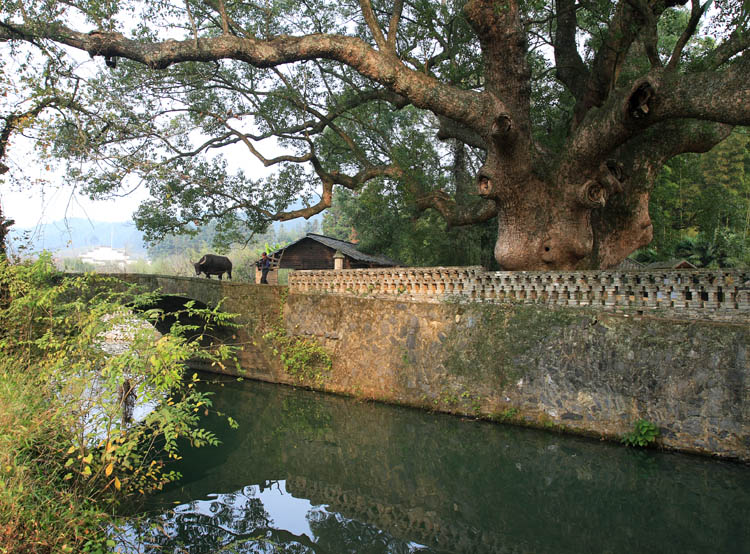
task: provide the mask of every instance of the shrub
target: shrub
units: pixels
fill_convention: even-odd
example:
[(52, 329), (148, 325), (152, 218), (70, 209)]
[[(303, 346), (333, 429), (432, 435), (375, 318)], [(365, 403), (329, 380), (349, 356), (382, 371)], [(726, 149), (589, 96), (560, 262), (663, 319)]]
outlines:
[(659, 433), (658, 428), (651, 422), (643, 419), (639, 419), (634, 424), (633, 430), (623, 435), (621, 442), (629, 446), (646, 447), (655, 441)]
[[(168, 461), (179, 457), (178, 440), (199, 446), (219, 443), (214, 435), (200, 427), (198, 418), (212, 406), (209, 395), (195, 391), (196, 376), (184, 380), (185, 361), (198, 356), (220, 364), (232, 353), (226, 348), (210, 352), (200, 347), (200, 334), (191, 341), (175, 333), (159, 337), (147, 320), (163, 316), (155, 310), (139, 315), (128, 308), (153, 302), (153, 295), (141, 294), (124, 283), (92, 274), (66, 278), (54, 268), (48, 256), (41, 257), (37, 262), (14, 266), (0, 260), (0, 316), (3, 322), (0, 334), (0, 550), (6, 552), (89, 552), (106, 550), (109, 541), (103, 529), (117, 506), (127, 497), (151, 493), (180, 476), (169, 468)], [(107, 353), (103, 347), (107, 334), (125, 329), (131, 346), (118, 353)], [(124, 409), (134, 394), (138, 401), (155, 407), (137, 422), (129, 422)], [(175, 326), (175, 330), (196, 331), (195, 327)], [(213, 312), (202, 310), (203, 315), (210, 320)]]

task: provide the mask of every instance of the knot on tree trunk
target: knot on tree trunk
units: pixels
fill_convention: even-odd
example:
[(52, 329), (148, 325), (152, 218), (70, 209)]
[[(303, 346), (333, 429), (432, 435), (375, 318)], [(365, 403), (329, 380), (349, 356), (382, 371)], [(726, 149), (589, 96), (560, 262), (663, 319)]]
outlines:
[(491, 128), (491, 136), (494, 141), (500, 143), (504, 143), (512, 138), (514, 127), (511, 117), (507, 114), (503, 113), (496, 117), (493, 122)]
[(477, 177), (477, 191), (478, 195), (484, 198), (490, 198), (492, 195), (492, 183), (490, 178), (486, 175), (480, 173)]
[(95, 30), (88, 33), (90, 39), (86, 46), (86, 50), (92, 58), (99, 55), (104, 56), (106, 66), (113, 69), (117, 67), (117, 58), (111, 50), (111, 43), (115, 41), (125, 39), (121, 33), (101, 31), (102, 30)]
[(578, 194), (579, 203), (584, 206), (592, 208), (603, 208), (607, 203), (610, 197), (623, 191), (623, 183), (625, 176), (622, 164), (615, 160), (610, 159), (600, 165), (597, 175), (593, 178), (586, 181), (580, 188)]

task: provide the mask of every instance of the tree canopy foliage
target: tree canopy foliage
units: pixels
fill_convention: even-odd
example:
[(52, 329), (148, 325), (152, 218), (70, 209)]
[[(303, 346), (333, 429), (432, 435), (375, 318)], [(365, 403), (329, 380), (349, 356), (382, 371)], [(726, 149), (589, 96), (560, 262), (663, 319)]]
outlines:
[(725, 267), (750, 265), (750, 137), (745, 130), (733, 134), (705, 155), (684, 154), (669, 161), (659, 176), (651, 202), (652, 219), (654, 223), (654, 240), (649, 247), (638, 254), (643, 260), (683, 258), (700, 267), (711, 266)]
[[(94, 196), (105, 196), (141, 185), (149, 188), (152, 198), (137, 212), (137, 222), (151, 240), (216, 219), (221, 237), (240, 236), (265, 228), (269, 221), (311, 216), (331, 206), (334, 188), (384, 196), (380, 209), (392, 209), (390, 197), (419, 217), (442, 217), (447, 229), (497, 219), (496, 261), (505, 269), (610, 267), (652, 239), (653, 229), (647, 207), (658, 172), (670, 158), (688, 152), (705, 152), (729, 135), (733, 126), (750, 124), (749, 8), (739, 0), (620, 0), (616, 2), (563, 0), (340, 0), (268, 1), (188, 0), (181, 2), (8, 0), (0, 9), (0, 41), (9, 57), (1, 84), (11, 101), (2, 113), (9, 130), (12, 115), (34, 112), (33, 135), (40, 153), (64, 160), (68, 175)], [(300, 196), (306, 205), (292, 207)]]

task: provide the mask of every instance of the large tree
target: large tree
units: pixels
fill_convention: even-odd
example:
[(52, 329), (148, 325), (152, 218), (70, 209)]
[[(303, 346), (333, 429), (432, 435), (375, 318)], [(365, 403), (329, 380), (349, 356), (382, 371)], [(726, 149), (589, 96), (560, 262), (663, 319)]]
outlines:
[[(308, 217), (329, 207), (335, 185), (357, 191), (372, 179), (387, 179), (420, 210), (436, 209), (450, 225), (465, 225), (498, 217), (495, 257), (504, 269), (564, 269), (612, 266), (652, 238), (648, 197), (662, 164), (680, 153), (706, 151), (727, 137), (734, 125), (750, 125), (750, 41), (748, 3), (740, 0), (686, 0), (555, 1), (517, 0), (267, 0), (263, 1), (199, 0), (176, 2), (122, 0), (6, 0), (0, 10), (0, 38), (15, 52), (25, 43), (60, 59), (76, 49), (104, 62), (76, 98), (90, 102), (91, 110), (49, 126), (41, 141), (70, 162), (69, 169), (94, 194), (106, 194), (142, 181), (148, 184), (154, 199), (142, 207), (137, 219), (156, 236), (216, 217), (230, 230), (262, 226), (270, 220)], [(465, 144), (476, 169), (474, 197), (448, 177), (455, 141)], [(242, 171), (242, 153), (225, 159), (213, 153), (236, 144), (278, 172), (255, 180)], [(319, 197), (294, 210), (291, 199), (318, 186)], [(263, 141), (274, 141), (273, 156)], [(699, 34), (702, 23), (712, 37)]]

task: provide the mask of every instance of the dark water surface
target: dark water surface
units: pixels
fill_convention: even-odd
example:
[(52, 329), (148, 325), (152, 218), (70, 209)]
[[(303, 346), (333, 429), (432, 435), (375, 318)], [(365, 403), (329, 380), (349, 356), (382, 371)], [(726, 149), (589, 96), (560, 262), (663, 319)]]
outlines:
[(223, 439), (222, 447), (189, 450), (178, 468), (185, 476), (179, 484), (156, 498), (145, 521), (128, 532), (128, 544), (120, 549), (136, 552), (165, 552), (423, 553), (750, 553), (750, 467), (687, 455), (637, 451), (620, 446), (550, 433), (370, 403), (250, 381), (205, 385), (215, 391), (215, 408), (234, 417), (241, 425), (236, 431), (214, 417), (207, 423)]

